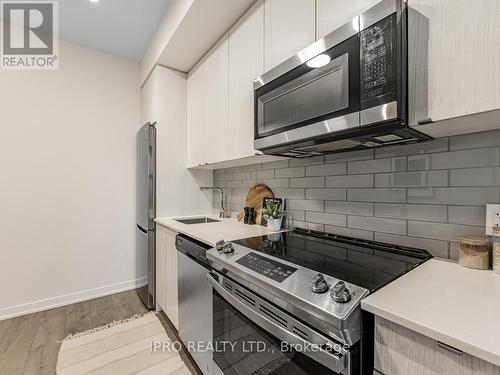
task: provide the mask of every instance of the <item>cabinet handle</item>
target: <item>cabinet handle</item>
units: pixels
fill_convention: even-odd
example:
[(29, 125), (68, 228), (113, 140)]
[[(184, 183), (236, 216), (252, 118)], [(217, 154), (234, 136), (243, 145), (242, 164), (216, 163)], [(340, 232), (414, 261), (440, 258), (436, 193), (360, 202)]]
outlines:
[(431, 118), (426, 118), (428, 119), (424, 119), (416, 122), (418, 123), (416, 124), (421, 125), (430, 124), (434, 122)]
[(437, 345), (438, 347), (454, 354), (458, 356), (460, 356), (464, 353), (462, 351), (453, 347), (438, 341), (437, 340)]

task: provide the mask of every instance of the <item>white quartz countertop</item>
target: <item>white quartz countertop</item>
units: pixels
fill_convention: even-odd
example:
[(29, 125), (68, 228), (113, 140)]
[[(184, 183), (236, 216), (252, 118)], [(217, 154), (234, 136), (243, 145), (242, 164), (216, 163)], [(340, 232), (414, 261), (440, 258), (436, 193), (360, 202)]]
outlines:
[[(264, 226), (258, 225), (248, 225), (233, 218), (227, 218), (221, 219), (208, 214), (207, 216), (220, 221), (216, 222), (196, 224), (184, 224), (177, 221), (172, 218), (157, 218), (154, 222), (170, 228), (175, 231), (186, 235), (214, 247), (216, 242), (222, 239), (228, 241), (276, 233), (269, 230)], [(198, 216), (190, 216), (184, 218), (194, 218)]]
[(425, 263), (363, 300), (362, 305), (363, 309), (381, 317), (494, 364), (500, 367), (500, 275), (493, 272), (468, 269), (461, 266), (456, 263), (443, 260), (432, 259)]

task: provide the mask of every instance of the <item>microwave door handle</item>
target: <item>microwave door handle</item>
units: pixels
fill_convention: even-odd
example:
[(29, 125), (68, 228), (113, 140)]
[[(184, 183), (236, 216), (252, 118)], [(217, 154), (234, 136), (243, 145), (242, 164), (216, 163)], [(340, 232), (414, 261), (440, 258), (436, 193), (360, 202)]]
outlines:
[[(255, 323), (263, 329), (279, 339), (291, 345), (295, 351), (300, 352), (318, 362), (340, 374), (349, 374), (350, 370), (349, 358), (341, 354), (339, 355), (323, 350), (308, 350), (311, 344), (300, 337), (288, 331), (254, 309), (242, 302), (231, 294), (216, 280), (216, 276), (211, 273), (207, 273), (207, 279), (214, 289), (231, 305), (242, 314)], [(304, 350), (296, 350), (302, 348)]]

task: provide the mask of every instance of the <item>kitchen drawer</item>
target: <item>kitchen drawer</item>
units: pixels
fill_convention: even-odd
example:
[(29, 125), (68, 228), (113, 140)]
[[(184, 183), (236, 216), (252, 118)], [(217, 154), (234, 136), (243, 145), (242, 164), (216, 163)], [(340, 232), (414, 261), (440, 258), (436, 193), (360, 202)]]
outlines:
[(382, 318), (376, 316), (375, 323), (375, 347), (374, 358), (376, 370), (385, 375), (466, 375), (500, 375), (500, 368), (494, 365), (455, 349)]

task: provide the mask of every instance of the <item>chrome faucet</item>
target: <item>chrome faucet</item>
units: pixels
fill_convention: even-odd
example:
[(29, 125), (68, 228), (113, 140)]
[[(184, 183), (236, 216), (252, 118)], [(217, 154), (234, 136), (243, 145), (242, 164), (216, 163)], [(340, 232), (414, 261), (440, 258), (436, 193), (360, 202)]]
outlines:
[(219, 191), (221, 194), (220, 210), (219, 217), (222, 218), (229, 218), (230, 214), (228, 210), (227, 210), (225, 206), (224, 193), (223, 189), (220, 187), (215, 186), (213, 187), (209, 187), (201, 186), (200, 189), (202, 191), (212, 190), (213, 191)]

